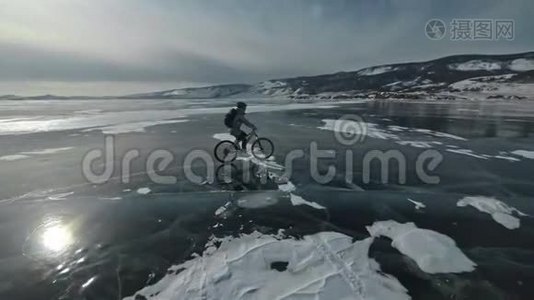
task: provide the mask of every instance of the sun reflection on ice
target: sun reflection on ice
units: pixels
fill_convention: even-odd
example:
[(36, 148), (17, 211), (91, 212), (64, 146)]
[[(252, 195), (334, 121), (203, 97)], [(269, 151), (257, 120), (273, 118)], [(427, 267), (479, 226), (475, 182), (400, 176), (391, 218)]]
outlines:
[(50, 260), (63, 259), (71, 250), (74, 251), (78, 241), (78, 237), (76, 233), (76, 225), (72, 221), (72, 219), (61, 216), (45, 216), (39, 226), (27, 237), (22, 249), (22, 254), (36, 260)]
[(73, 243), (73, 239), (72, 234), (68, 227), (60, 223), (56, 222), (47, 226), (44, 230), (41, 236), (41, 241), (43, 246), (48, 250), (54, 252), (61, 252), (65, 250)]

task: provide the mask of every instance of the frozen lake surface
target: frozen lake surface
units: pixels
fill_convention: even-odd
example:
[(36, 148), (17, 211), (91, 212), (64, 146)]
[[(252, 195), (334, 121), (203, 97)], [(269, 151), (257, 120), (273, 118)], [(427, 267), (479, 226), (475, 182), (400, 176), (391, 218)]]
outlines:
[[(260, 135), (270, 138), (276, 146), (275, 156), (265, 162), (243, 153), (228, 170), (229, 183), (218, 179), (220, 163), (215, 163), (215, 179), (201, 159), (189, 163), (185, 158), (193, 151), (203, 151), (210, 156), (219, 140), (229, 138), (222, 119), (235, 100), (122, 100), (0, 101), (0, 238), (0, 299), (180, 299), (187, 296), (215, 300), (219, 294), (236, 299), (338, 299), (451, 299), (529, 299), (534, 293), (534, 217), (534, 103), (521, 103), (358, 101), (315, 103), (257, 99), (249, 101), (249, 119), (258, 126)], [(108, 181), (100, 184), (89, 182), (82, 172), (82, 161), (89, 151), (105, 148), (105, 136), (114, 136), (113, 160), (95, 160), (91, 166), (97, 174), (113, 167)], [(153, 174), (145, 169), (150, 153), (163, 150), (173, 154), (173, 162), (156, 173), (174, 178), (170, 184), (154, 183)], [(390, 162), (386, 181), (382, 181), (381, 166), (376, 160), (367, 175), (365, 156), (373, 151), (401, 153), (406, 167)], [(422, 153), (431, 150), (442, 155), (441, 163), (427, 172), (440, 181), (428, 184), (419, 175), (417, 162)], [(315, 166), (320, 174), (326, 174), (331, 166), (337, 170), (328, 182), (319, 183), (313, 175)], [(328, 155), (314, 166), (309, 162), (314, 145)], [(128, 176), (124, 176), (123, 157), (134, 149), (139, 155), (131, 161)], [(289, 174), (286, 156), (299, 149), (305, 156), (293, 160)], [(190, 169), (202, 179), (199, 183), (189, 181), (185, 171)], [(355, 139), (355, 143), (340, 144), (339, 138)], [(339, 119), (348, 115), (359, 117), (352, 120)]]

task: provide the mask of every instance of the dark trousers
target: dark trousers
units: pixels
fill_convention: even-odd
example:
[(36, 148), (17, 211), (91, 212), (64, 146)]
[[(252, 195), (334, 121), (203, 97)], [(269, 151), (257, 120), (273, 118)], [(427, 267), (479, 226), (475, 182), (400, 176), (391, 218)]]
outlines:
[(237, 142), (241, 142), (241, 147), (242, 149), (246, 149), (247, 140), (247, 136), (248, 136), (245, 132), (241, 131), (240, 132), (236, 137)]

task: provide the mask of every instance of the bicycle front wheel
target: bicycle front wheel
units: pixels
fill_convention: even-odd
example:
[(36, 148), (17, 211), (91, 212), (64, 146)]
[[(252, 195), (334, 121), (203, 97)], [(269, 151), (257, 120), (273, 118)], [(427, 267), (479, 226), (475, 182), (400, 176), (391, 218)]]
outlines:
[(228, 163), (233, 161), (237, 158), (238, 150), (236, 146), (233, 142), (229, 141), (220, 141), (215, 147), (214, 153), (215, 157), (219, 162), (224, 163)]
[(252, 152), (253, 156), (259, 159), (267, 159), (273, 155), (274, 153), (274, 145), (271, 140), (270, 140), (266, 138), (259, 138), (253, 143), (252, 148)]

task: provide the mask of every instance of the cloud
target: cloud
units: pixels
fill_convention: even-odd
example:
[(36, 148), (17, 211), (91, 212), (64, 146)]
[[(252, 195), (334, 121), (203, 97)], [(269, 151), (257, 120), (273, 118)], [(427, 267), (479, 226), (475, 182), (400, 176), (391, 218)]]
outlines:
[[(438, 0), (363, 0), (359, 1), (339, 0), (324, 1), (314, 0), (183, 0), (179, 1), (161, 0), (148, 1), (136, 0), (16, 0), (0, 0), (0, 82), (64, 82), (66, 86), (72, 82), (140, 82), (153, 83), (155, 88), (165, 82), (192, 82), (215, 83), (250, 82), (273, 78), (326, 73), (354, 69), (376, 64), (414, 60), (423, 60), (456, 53), (475, 53), (517, 52), (532, 49), (534, 42), (528, 30), (533, 25), (528, 14), (534, 7), (528, 0), (518, 0), (505, 3), (495, 0), (479, 0), (468, 2), (455, 0), (444, 3)], [(516, 18), (518, 37), (515, 42), (499, 43), (453, 43), (449, 41), (436, 42), (427, 40), (423, 33), (424, 23), (433, 16), (445, 19), (476, 16)]]
[(72, 52), (53, 51), (34, 47), (0, 43), (0, 56), (6, 58), (0, 61), (0, 80), (35, 80), (98, 81), (106, 80), (111, 81), (164, 81), (169, 79), (179, 81), (200, 81), (215, 82), (234, 77), (239, 78), (251, 72), (238, 69), (239, 65), (234, 68), (230, 65), (224, 65), (221, 61), (207, 57), (202, 57), (192, 54), (184, 54), (177, 52), (159, 53), (157, 58), (152, 60), (150, 64), (143, 63), (135, 64), (121, 63), (114, 60), (86, 55), (82, 53)]

